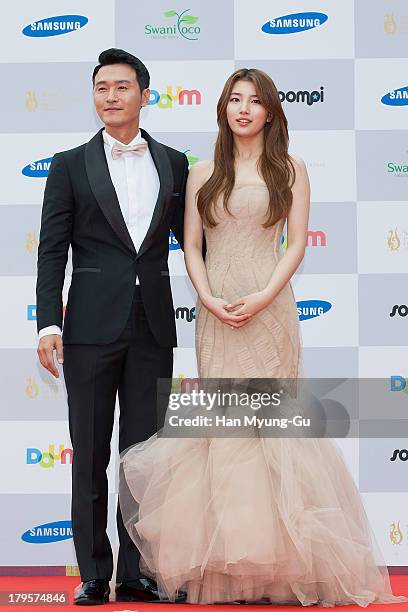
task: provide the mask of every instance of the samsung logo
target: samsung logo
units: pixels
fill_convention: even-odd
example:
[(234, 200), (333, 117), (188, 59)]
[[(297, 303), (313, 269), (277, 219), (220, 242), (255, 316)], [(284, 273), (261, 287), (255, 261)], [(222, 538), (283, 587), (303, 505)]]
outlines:
[(179, 243), (176, 238), (172, 230), (170, 231), (169, 240), (169, 250), (178, 250), (181, 248)]
[(21, 539), (26, 542), (36, 544), (50, 543), (67, 540), (72, 538), (72, 522), (68, 520), (66, 521), (60, 521), (48, 523), (31, 528), (21, 535)]
[(49, 158), (45, 158), (31, 163), (26, 166), (22, 169), (22, 175), (29, 177), (35, 177), (44, 178), (48, 177), (49, 171), (53, 157)]
[(63, 15), (61, 16), (51, 17), (33, 22), (26, 26), (22, 31), (23, 35), (31, 37), (41, 37), (56, 36), (78, 30), (85, 26), (88, 22), (88, 18), (80, 15)]
[(261, 29), (264, 33), (271, 34), (288, 34), (301, 32), (319, 27), (328, 20), (328, 16), (326, 14), (317, 12), (306, 12), (302, 13), (297, 13), (274, 18), (263, 25)]
[(404, 106), (408, 105), (408, 86), (393, 90), (385, 95), (381, 98), (381, 102), (386, 105), (393, 106)]
[(332, 304), (326, 301), (318, 300), (307, 300), (297, 302), (297, 309), (300, 321), (306, 320), (310, 319), (315, 318), (327, 312), (332, 308)]

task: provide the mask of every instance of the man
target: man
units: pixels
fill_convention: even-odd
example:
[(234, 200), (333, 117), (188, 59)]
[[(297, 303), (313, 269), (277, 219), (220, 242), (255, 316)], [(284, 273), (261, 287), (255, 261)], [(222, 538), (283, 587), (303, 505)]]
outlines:
[[(120, 402), (119, 451), (146, 439), (158, 429), (157, 378), (171, 378), (176, 332), (167, 260), (170, 228), (182, 246), (185, 187), (189, 165), (185, 155), (157, 142), (139, 126), (140, 111), (149, 101), (149, 72), (139, 59), (120, 49), (110, 49), (102, 53), (93, 74), (94, 107), (105, 126), (86, 144), (54, 156), (44, 195), (38, 258), (37, 313), (39, 336), (38, 354), (41, 362), (56, 378), (59, 374), (54, 361), (54, 351), (63, 367), (68, 399), (70, 432), (74, 453), (72, 469), (72, 518), (74, 541), (82, 582), (76, 589), (75, 603), (79, 605), (101, 604), (108, 600), (113, 564), (111, 547), (106, 533), (108, 488), (106, 470), (109, 462), (116, 393)], [(121, 601), (159, 601), (156, 584), (139, 573), (140, 555), (126, 531), (118, 507), (117, 522), (120, 543), (117, 574), (116, 600)], [(62, 293), (68, 250), (71, 244), (73, 269), (62, 334)]]

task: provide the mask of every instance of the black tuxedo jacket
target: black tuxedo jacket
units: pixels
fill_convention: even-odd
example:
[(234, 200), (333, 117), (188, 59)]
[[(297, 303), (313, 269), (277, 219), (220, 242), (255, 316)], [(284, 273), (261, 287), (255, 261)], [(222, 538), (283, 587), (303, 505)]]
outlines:
[(55, 155), (48, 175), (43, 202), (38, 260), (37, 293), (37, 330), (53, 324), (62, 326), (63, 313), (62, 292), (69, 247), (72, 246), (72, 279), (66, 307), (63, 331), (63, 344), (107, 344), (116, 340), (125, 327), (130, 312), (137, 273), (139, 279), (145, 310), (153, 335), (162, 347), (177, 346), (174, 312), (168, 267), (169, 233), (171, 228), (182, 247), (185, 187), (188, 173), (188, 163), (185, 155), (156, 141), (145, 130), (140, 131), (147, 142), (159, 176), (160, 188), (150, 227), (138, 252), (136, 250), (126, 226), (109, 172), (100, 130), (87, 144)]

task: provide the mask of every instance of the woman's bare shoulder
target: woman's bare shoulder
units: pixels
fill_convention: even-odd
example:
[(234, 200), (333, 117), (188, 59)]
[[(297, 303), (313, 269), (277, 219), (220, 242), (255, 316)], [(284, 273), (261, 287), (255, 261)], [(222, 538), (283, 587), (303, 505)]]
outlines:
[(195, 182), (203, 184), (207, 180), (209, 179), (213, 171), (214, 167), (214, 160), (201, 160), (192, 166), (189, 171), (189, 177)]

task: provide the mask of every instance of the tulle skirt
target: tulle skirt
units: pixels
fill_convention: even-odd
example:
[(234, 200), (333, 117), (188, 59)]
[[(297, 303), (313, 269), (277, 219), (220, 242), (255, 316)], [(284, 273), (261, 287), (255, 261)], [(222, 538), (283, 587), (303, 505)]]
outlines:
[(141, 571), (156, 580), (163, 598), (174, 600), (179, 591), (187, 592), (187, 602), (204, 604), (240, 601), (324, 606), (355, 604), (364, 607), (371, 603), (399, 603), (408, 599), (392, 594), (387, 570), (369, 524), (358, 490), (335, 442), (322, 438), (292, 439), (272, 438), (163, 438), (156, 434), (146, 441), (133, 446), (121, 455), (120, 502), (125, 524), (141, 555)]

